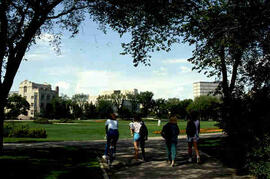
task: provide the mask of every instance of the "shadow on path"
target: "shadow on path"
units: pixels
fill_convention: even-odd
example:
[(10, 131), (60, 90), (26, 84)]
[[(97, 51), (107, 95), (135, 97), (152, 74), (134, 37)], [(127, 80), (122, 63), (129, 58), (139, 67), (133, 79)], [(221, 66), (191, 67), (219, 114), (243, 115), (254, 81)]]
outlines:
[[(175, 167), (171, 167), (166, 162), (166, 153), (164, 140), (160, 138), (150, 138), (146, 143), (146, 151), (147, 163), (140, 160), (137, 161), (133, 159), (134, 148), (132, 140), (118, 140), (116, 159), (113, 163), (113, 165), (110, 169), (105, 167), (107, 166), (104, 160), (102, 163), (109, 177), (114, 179), (121, 178), (126, 178), (124, 179), (133, 178), (182, 178), (188, 179), (195, 178), (201, 178), (205, 179), (212, 178), (250, 178), (247, 176), (236, 176), (236, 172), (234, 169), (223, 166), (221, 162), (210, 156), (201, 152), (201, 164), (196, 164), (195, 162), (191, 163), (188, 162), (187, 149), (187, 144), (183, 136), (179, 138), (178, 146), (176, 163)], [(6, 149), (33, 148), (37, 149), (65, 147), (77, 147), (83, 149), (96, 151), (100, 158), (103, 153), (105, 145), (105, 141), (68, 141), (64, 142), (53, 142), (31, 143), (14, 143), (4, 144)], [(203, 135), (200, 137), (204, 138), (222, 136), (222, 134), (212, 135)]]

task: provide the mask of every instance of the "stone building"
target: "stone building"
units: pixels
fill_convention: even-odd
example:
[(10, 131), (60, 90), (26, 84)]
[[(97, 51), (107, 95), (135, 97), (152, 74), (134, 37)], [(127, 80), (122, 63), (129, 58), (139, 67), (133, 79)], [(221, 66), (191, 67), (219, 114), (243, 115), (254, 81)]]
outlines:
[(215, 91), (217, 88), (219, 84), (219, 82), (197, 82), (193, 83), (193, 94), (194, 98), (201, 96), (213, 95), (211, 96), (213, 96)]
[(47, 83), (41, 84), (34, 83), (30, 81), (26, 80), (22, 82), (21, 82), (19, 86), (19, 95), (26, 98), (26, 99), (30, 105), (30, 109), (29, 109), (27, 117), (30, 118), (34, 117), (43, 110), (45, 110), (47, 105), (54, 97), (58, 97), (59, 95), (59, 87), (57, 86), (55, 90), (52, 90), (51, 85)]

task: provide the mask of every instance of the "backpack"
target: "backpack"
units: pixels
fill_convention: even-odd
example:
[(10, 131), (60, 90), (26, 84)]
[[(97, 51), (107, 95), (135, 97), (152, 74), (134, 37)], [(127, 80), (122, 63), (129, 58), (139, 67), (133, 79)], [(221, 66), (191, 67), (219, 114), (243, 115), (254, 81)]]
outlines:
[(196, 133), (196, 127), (194, 121), (188, 121), (186, 129), (186, 132), (187, 136), (192, 137), (194, 137)]
[(144, 123), (143, 121), (141, 124), (141, 126), (139, 131), (139, 135), (143, 138), (141, 139), (147, 140), (148, 136), (148, 130), (145, 124)]

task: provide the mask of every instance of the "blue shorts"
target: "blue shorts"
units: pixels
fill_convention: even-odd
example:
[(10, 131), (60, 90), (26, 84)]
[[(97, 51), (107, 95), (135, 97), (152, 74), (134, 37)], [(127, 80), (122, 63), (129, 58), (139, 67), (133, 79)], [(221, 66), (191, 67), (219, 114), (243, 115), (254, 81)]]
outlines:
[(140, 139), (140, 134), (138, 133), (134, 133), (134, 138), (133, 136), (134, 141), (139, 141)]

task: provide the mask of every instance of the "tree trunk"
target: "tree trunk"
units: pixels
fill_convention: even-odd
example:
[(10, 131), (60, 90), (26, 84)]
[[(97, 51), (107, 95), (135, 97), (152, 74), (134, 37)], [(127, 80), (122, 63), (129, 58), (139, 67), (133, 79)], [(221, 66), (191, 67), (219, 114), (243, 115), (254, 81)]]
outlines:
[(3, 153), (3, 140), (4, 128), (3, 124), (4, 126), (4, 121), (5, 115), (4, 113), (5, 99), (4, 100), (1, 96), (0, 98), (0, 155), (4, 154)]

